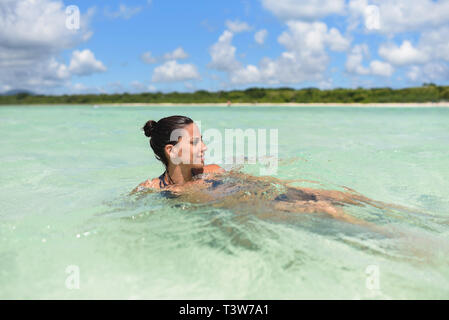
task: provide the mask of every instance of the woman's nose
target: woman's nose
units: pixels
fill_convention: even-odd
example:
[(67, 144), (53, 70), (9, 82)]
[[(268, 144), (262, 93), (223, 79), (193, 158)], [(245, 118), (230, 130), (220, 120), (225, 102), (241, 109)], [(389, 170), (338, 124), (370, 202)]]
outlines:
[(203, 141), (202, 146), (202, 151), (203, 151), (207, 150), (207, 147), (204, 143)]

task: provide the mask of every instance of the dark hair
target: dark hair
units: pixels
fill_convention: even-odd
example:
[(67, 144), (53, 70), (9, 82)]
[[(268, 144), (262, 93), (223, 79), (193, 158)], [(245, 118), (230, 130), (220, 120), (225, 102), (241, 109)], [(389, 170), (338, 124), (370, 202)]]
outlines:
[(160, 160), (164, 165), (167, 170), (168, 167), (168, 160), (165, 155), (164, 149), (167, 144), (171, 144), (175, 145), (178, 141), (170, 141), (170, 137), (173, 130), (178, 129), (182, 129), (187, 125), (193, 123), (192, 119), (184, 116), (177, 115), (163, 118), (158, 121), (151, 120), (147, 121), (143, 128), (145, 135), (150, 138), (150, 145), (153, 150), (155, 154), (156, 159)]

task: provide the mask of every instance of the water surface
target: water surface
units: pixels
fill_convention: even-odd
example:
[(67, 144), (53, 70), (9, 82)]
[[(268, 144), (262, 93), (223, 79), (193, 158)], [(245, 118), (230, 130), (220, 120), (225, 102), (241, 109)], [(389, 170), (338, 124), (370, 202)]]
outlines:
[[(0, 107), (0, 241), (0, 298), (13, 299), (83, 298), (154, 299), (292, 299), (313, 298), (372, 299), (449, 298), (449, 240), (449, 108), (441, 108), (263, 107), (218, 108), (214, 107), (144, 107), (28, 106), (30, 107)], [(203, 131), (209, 128), (277, 128), (279, 132), (279, 169), (273, 177), (283, 180), (303, 180), (294, 186), (344, 191), (344, 186), (374, 200), (406, 207), (410, 210), (351, 205), (344, 206), (346, 213), (386, 231), (348, 223), (320, 214), (291, 214), (285, 219), (260, 214), (268, 210), (263, 201), (226, 201), (227, 197), (238, 194), (230, 183), (221, 188), (222, 198), (212, 203), (200, 203), (167, 197), (160, 193), (128, 194), (139, 182), (162, 173), (162, 166), (155, 158), (140, 128), (149, 119), (157, 119), (174, 114), (186, 115), (201, 122)], [(66, 279), (71, 275), (69, 266), (79, 267), (80, 289), (68, 289)], [(246, 165), (241, 168), (242, 173), (259, 176), (260, 165)], [(260, 190), (260, 184), (234, 180), (234, 185), (243, 185), (250, 192)], [(379, 270), (379, 287), (372, 286), (372, 270)]]

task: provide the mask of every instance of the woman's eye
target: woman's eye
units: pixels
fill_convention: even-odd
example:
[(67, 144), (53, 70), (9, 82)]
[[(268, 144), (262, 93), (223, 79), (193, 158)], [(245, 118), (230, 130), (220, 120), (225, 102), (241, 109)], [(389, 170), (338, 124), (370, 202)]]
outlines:
[(203, 141), (202, 136), (201, 137), (193, 138), (192, 137), (191, 144), (196, 146), (197, 145), (202, 141)]

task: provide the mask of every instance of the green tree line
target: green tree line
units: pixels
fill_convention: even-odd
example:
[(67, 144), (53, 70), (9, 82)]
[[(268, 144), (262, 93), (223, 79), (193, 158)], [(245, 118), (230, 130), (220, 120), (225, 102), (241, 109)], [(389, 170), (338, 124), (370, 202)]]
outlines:
[(229, 100), (233, 103), (389, 103), (408, 103), (431, 102), (449, 101), (449, 86), (440, 86), (430, 83), (422, 86), (398, 89), (384, 88), (375, 88), (367, 89), (363, 88), (351, 89), (339, 88), (328, 90), (322, 90), (315, 88), (294, 89), (290, 88), (251, 88), (244, 90), (240, 90), (209, 92), (204, 90), (188, 93), (175, 92), (165, 93), (157, 92), (153, 93), (149, 92), (133, 94), (126, 93), (120, 94), (89, 94), (67, 95), (39, 95), (24, 93), (0, 96), (0, 105), (33, 104), (94, 104), (117, 103), (225, 103)]

